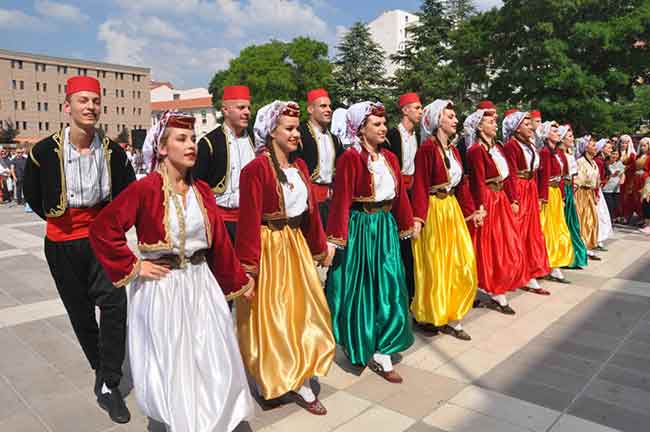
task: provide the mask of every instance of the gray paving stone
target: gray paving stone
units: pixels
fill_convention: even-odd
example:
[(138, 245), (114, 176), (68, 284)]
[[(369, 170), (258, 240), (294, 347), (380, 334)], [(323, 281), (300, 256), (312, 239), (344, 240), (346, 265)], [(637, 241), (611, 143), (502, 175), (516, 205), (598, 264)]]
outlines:
[(32, 403), (32, 407), (51, 429), (54, 432), (70, 432), (74, 431), (93, 432), (100, 432), (117, 426), (110, 419), (106, 413), (98, 407), (96, 403), (90, 402), (86, 392), (78, 393), (66, 394), (52, 397), (45, 400), (41, 399)]
[(639, 259), (632, 263), (622, 271), (616, 275), (617, 278), (637, 281), (642, 282), (650, 283), (650, 271), (647, 270), (650, 268), (650, 253), (647, 253)]
[(623, 345), (620, 350), (621, 353), (634, 355), (635, 356), (647, 358), (650, 362), (650, 343), (645, 343), (645, 341), (639, 341), (639, 339), (632, 336), (633, 339), (626, 341)]
[(45, 224), (41, 224), (43, 225), (36, 225), (24, 226), (13, 228), (21, 231), (35, 236), (40, 238), (44, 238), (45, 234)]
[(48, 432), (45, 425), (42, 424), (31, 411), (25, 408), (14, 411), (9, 417), (8, 417), (0, 421), (0, 431), (15, 432)]
[(511, 356), (508, 361), (520, 362), (528, 364), (532, 367), (536, 367), (542, 365), (548, 368), (566, 371), (579, 376), (590, 377), (594, 375), (600, 367), (603, 362), (573, 356), (534, 346), (529, 345)]
[(608, 364), (598, 376), (598, 378), (607, 381), (621, 385), (636, 388), (646, 392), (650, 393), (650, 375), (643, 375), (631, 370), (622, 368), (615, 365), (610, 365)]
[(650, 375), (650, 361), (646, 358), (622, 353), (618, 353), (612, 358), (611, 363), (617, 366), (635, 371), (642, 374)]
[(435, 427), (422, 422), (417, 422), (409, 428), (404, 431), (405, 432), (446, 432), (441, 429)]
[(608, 381), (597, 379), (590, 383), (585, 391), (584, 396), (596, 399), (616, 405), (622, 408), (638, 412), (644, 415), (650, 415), (650, 393), (636, 388), (618, 384)]
[(20, 399), (18, 395), (11, 387), (5, 377), (0, 376), (0, 423), (20, 409), (25, 409), (27, 408)]
[(648, 344), (650, 344), (650, 322), (646, 321), (641, 321), (634, 330), (632, 334), (632, 338), (637, 341)]
[(578, 357), (601, 362), (605, 360), (609, 357), (610, 353), (608, 350), (579, 344), (566, 340), (552, 340), (544, 338), (535, 338), (529, 343), (534, 346), (548, 347), (549, 350), (567, 354)]
[(647, 432), (650, 424), (650, 417), (618, 406), (587, 397), (583, 397), (578, 399), (568, 412), (573, 415), (584, 419), (626, 432)]
[(541, 333), (541, 337), (553, 340), (561, 340), (565, 339), (578, 344), (599, 348), (610, 349), (616, 348), (620, 342), (620, 338), (593, 331), (584, 330), (579, 327), (559, 324), (554, 324)]
[(0, 241), (0, 251), (8, 250), (10, 249), (14, 249), (14, 246), (11, 245), (7, 243)]

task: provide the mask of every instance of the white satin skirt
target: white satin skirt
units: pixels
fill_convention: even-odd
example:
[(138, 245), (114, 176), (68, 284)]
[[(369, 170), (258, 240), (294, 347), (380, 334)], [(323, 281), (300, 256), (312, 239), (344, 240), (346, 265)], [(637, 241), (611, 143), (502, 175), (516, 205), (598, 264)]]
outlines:
[(185, 269), (173, 270), (161, 281), (137, 279), (131, 284), (129, 294), (128, 327), (129, 354), (135, 393), (139, 406), (147, 416), (166, 425), (167, 429), (174, 432), (215, 432), (232, 431), (242, 421), (252, 416), (253, 406), (229, 308), (222, 291), (206, 263), (196, 265), (189, 264)]
[(598, 234), (598, 243), (602, 242), (608, 239), (612, 235), (613, 231), (611, 219), (610, 215), (602, 189), (599, 189), (599, 199), (597, 205), (597, 209), (599, 225)]

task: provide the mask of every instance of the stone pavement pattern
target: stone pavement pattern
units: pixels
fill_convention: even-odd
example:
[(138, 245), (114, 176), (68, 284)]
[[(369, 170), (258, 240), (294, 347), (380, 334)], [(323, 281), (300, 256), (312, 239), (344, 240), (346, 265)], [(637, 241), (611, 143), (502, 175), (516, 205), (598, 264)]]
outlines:
[[(290, 403), (266, 410), (257, 405), (255, 418), (236, 431), (282, 432), (286, 431), (493, 432), (563, 432), (650, 431), (650, 238), (620, 228), (600, 263), (591, 263), (588, 270), (565, 272), (573, 285), (543, 284), (554, 294), (548, 298), (521, 292), (513, 294), (510, 302), (518, 314), (512, 317), (485, 310), (472, 310), (465, 326), (474, 339), (468, 343), (445, 336), (431, 336), (417, 331), (415, 345), (401, 356), (398, 369), (406, 381), (401, 385), (387, 384), (371, 372), (351, 367), (340, 352), (329, 375), (313, 383), (330, 414), (317, 418)], [(127, 399), (134, 418), (129, 425), (114, 425), (97, 405), (92, 394), (93, 376), (79, 347), (58, 296), (42, 252), (44, 224), (17, 208), (0, 208), (0, 432), (90, 432), (161, 431), (165, 429), (140, 414), (132, 394)], [(128, 366), (126, 367), (125, 391), (129, 391)]]

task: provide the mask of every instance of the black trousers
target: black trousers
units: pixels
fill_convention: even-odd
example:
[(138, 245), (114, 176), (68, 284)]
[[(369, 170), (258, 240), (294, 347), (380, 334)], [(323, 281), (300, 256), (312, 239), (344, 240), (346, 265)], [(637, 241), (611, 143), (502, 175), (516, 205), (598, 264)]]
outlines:
[(319, 208), (319, 212), (323, 228), (326, 230), (327, 222), (327, 220), (329, 216), (329, 211), (330, 201), (332, 200), (327, 200), (323, 202), (318, 204)]
[(15, 181), (15, 192), (16, 200), (18, 204), (24, 204), (23, 187), (23, 181), (22, 179)]
[(605, 200), (611, 217), (613, 219), (618, 216), (619, 200), (620, 193), (616, 192), (610, 192), (608, 193), (604, 193)]
[(236, 222), (224, 221), (225, 225), (231, 241), (233, 248), (235, 245), (235, 241), (237, 228), (237, 224)]
[(642, 203), (642, 211), (643, 215), (642, 215), (644, 219), (650, 219), (650, 202), (643, 200)]
[[(73, 328), (92, 369), (100, 372), (104, 381), (109, 388), (118, 386), (122, 376), (122, 365), (125, 355), (127, 300), (125, 289), (114, 287), (96, 258), (87, 239), (83, 239), (61, 242), (53, 242), (45, 237), (45, 255), (59, 294), (66, 309)], [(101, 313), (99, 327), (95, 315), (95, 306), (99, 307)]]

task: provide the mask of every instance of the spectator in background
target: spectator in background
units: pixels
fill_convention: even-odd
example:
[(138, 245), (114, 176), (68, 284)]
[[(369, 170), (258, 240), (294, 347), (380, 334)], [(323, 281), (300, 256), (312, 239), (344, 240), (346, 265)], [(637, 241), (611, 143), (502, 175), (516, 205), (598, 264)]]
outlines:
[(25, 152), (23, 148), (16, 149), (16, 154), (14, 158), (11, 162), (11, 173), (13, 180), (15, 192), (15, 198), (18, 205), (23, 205), (25, 202), (23, 195), (23, 182), (26, 163), (26, 157)]
[(621, 185), (625, 177), (624, 173), (625, 167), (620, 158), (620, 154), (619, 149), (615, 148), (608, 159), (607, 170), (607, 182), (603, 187), (603, 191), (608, 208), (613, 220), (616, 220), (620, 218), (619, 210), (620, 189)]
[(12, 201), (12, 190), (13, 192), (12, 184), (11, 165), (11, 161), (9, 158), (9, 154), (7, 150), (3, 148), (0, 148), (0, 202), (4, 203), (8, 203)]

